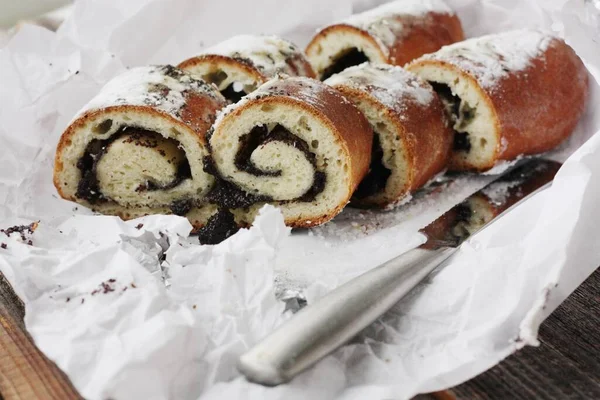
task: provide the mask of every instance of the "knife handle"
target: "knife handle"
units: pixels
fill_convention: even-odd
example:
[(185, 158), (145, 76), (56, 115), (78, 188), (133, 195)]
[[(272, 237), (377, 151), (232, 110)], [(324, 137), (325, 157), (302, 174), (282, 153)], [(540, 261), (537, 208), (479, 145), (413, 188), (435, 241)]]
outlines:
[(433, 250), (420, 248), (414, 249), (346, 283), (312, 304), (302, 309), (280, 327), (239, 358), (238, 369), (250, 381), (270, 386), (278, 385), (289, 380), (350, 340), (386, 312), (457, 249), (444, 247)]

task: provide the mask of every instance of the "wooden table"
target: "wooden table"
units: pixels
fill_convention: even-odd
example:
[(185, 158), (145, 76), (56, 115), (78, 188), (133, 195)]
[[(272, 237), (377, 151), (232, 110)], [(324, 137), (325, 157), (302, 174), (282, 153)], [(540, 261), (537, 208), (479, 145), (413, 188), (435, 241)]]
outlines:
[[(435, 399), (443, 400), (460, 399), (550, 399), (554, 400), (575, 399), (600, 399), (600, 270), (598, 270), (556, 310), (541, 327), (540, 338), (542, 345), (538, 348), (528, 347), (513, 355), (491, 370), (464, 384), (446, 391), (417, 397), (418, 400)], [(26, 332), (22, 322), (24, 311), (19, 300), (6, 282), (0, 279), (0, 399), (11, 400), (68, 400), (81, 398), (63, 373), (39, 352)]]

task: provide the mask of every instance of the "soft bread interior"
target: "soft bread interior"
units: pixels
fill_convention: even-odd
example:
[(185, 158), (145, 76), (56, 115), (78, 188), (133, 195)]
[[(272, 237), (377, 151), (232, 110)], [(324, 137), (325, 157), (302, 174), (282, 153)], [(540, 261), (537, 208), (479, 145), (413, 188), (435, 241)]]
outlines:
[(243, 96), (254, 91), (263, 81), (259, 77), (259, 73), (252, 74), (232, 59), (225, 61), (219, 61), (222, 59), (207, 58), (199, 60), (192, 65), (183, 67), (183, 69), (196, 77), (204, 80), (215, 85), (224, 97), (231, 101), (236, 102)]
[[(104, 195), (121, 204), (134, 204), (138, 201), (139, 193), (145, 190), (149, 190), (148, 186), (153, 184), (156, 188), (171, 186), (178, 181), (178, 174), (181, 166), (185, 165), (189, 168), (184, 152), (178, 148), (178, 143), (171, 139), (165, 139), (157, 134), (147, 134), (143, 136), (136, 134), (130, 135), (125, 133), (106, 146), (105, 152), (96, 164), (96, 172), (98, 181)], [(136, 142), (141, 145), (131, 145)]]
[[(388, 112), (376, 100), (361, 96), (356, 96), (347, 90), (343, 93), (347, 95), (365, 116), (373, 128), (375, 135), (374, 140), (378, 140), (383, 154), (380, 162), (390, 173), (382, 190), (372, 195), (362, 198), (355, 196), (355, 203), (362, 205), (386, 205), (400, 201), (406, 196), (411, 178), (410, 173), (411, 169), (405, 144), (403, 143), (404, 131), (401, 125), (391, 118)], [(360, 194), (361, 185), (356, 194)], [(372, 160), (371, 165), (378, 161)], [(370, 179), (369, 173), (365, 179)], [(364, 180), (362, 184), (369, 185)]]
[[(203, 171), (202, 160), (208, 153), (198, 136), (183, 124), (174, 125), (171, 120), (157, 113), (146, 112), (138, 109), (117, 109), (95, 114), (82, 118), (83, 124), (75, 125), (73, 134), (66, 140), (65, 147), (60, 151), (58, 160), (62, 167), (57, 172), (56, 181), (65, 197), (75, 199), (82, 173), (78, 166), (79, 160), (85, 155), (88, 144), (93, 140), (106, 141), (126, 127), (135, 127), (155, 132), (167, 141), (160, 141), (159, 146), (151, 149), (131, 143), (113, 142), (114, 146), (107, 146), (104, 162), (99, 162), (98, 178), (106, 187), (108, 193), (116, 198), (111, 203), (125, 207), (168, 207), (173, 201), (183, 199), (199, 199), (209, 191), (214, 182), (214, 178)], [(156, 183), (166, 180), (171, 172), (163, 170), (164, 165), (179, 160), (184, 156), (189, 162), (191, 178), (185, 179), (176, 186), (166, 190), (139, 190), (139, 186), (151, 181)], [(173, 147), (176, 142), (177, 149)]]
[[(248, 193), (272, 197), (282, 210), (286, 221), (302, 219), (310, 222), (311, 218), (327, 215), (345, 204), (351, 194), (350, 161), (345, 147), (324, 119), (319, 118), (301, 106), (290, 103), (277, 103), (277, 98), (270, 98), (276, 101), (251, 103), (244, 107), (242, 113), (231, 113), (215, 126), (215, 131), (210, 140), (213, 159), (220, 175)], [(266, 142), (266, 145), (260, 145), (252, 152), (251, 159), (255, 162), (255, 166), (264, 171), (281, 171), (278, 175), (266, 175), (259, 176), (239, 169), (234, 162), (241, 147), (241, 138), (257, 127), (267, 126), (271, 128), (277, 125), (281, 126), (293, 135), (304, 142), (314, 158), (315, 167), (306, 161), (307, 157), (285, 142)], [(299, 199), (313, 183), (315, 172), (324, 172), (326, 181), (323, 189), (310, 202)]]
[[(384, 56), (380, 47), (367, 33), (359, 29), (345, 25), (340, 25), (329, 28), (321, 34), (317, 36), (307, 49), (307, 56), (315, 71), (320, 79), (325, 79), (333, 74), (351, 66), (361, 64), (367, 61), (374, 63), (384, 63), (387, 61)], [(341, 61), (344, 57), (352, 54), (356, 54), (354, 61), (350, 60), (345, 62), (337, 68), (335, 64)]]
[(303, 152), (293, 146), (283, 142), (273, 141), (261, 145), (257, 150), (252, 153), (250, 160), (258, 169), (266, 171), (286, 171), (282, 174), (281, 179), (268, 179), (260, 185), (260, 192), (276, 200), (285, 200), (294, 199), (302, 196), (310, 189), (314, 182), (314, 168), (306, 158)]
[(451, 167), (455, 169), (487, 169), (494, 165), (499, 144), (499, 135), (494, 112), (484, 93), (474, 80), (450, 66), (442, 66), (438, 64), (423, 62), (424, 63), (409, 64), (408, 69), (431, 83), (445, 105), (446, 110), (455, 132), (455, 136)]

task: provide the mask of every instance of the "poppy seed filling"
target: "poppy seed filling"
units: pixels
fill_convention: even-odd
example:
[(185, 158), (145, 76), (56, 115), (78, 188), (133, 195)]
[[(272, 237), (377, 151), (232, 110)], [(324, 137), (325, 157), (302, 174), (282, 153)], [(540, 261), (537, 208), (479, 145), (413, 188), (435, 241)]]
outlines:
[[(258, 177), (265, 176), (281, 176), (282, 171), (265, 171), (258, 168), (251, 160), (252, 153), (261, 146), (271, 142), (282, 142), (301, 151), (314, 169), (314, 173), (312, 186), (301, 196), (295, 199), (282, 201), (282, 203), (292, 201), (311, 202), (325, 189), (326, 179), (326, 173), (317, 170), (317, 163), (315, 154), (311, 152), (309, 146), (305, 141), (294, 135), (281, 125), (278, 124), (271, 130), (265, 125), (255, 127), (248, 133), (240, 137), (240, 146), (234, 160), (235, 167), (242, 171)], [(217, 178), (217, 183), (208, 196), (210, 202), (226, 208), (246, 208), (256, 203), (272, 201), (272, 197), (249, 193), (221, 177), (211, 157), (206, 157), (204, 170)]]
[[(97, 174), (98, 163), (106, 153), (113, 142), (118, 139), (126, 136), (124, 143), (150, 148), (154, 148), (158, 147), (158, 140), (163, 138), (158, 133), (133, 127), (124, 127), (109, 138), (104, 140), (94, 139), (87, 146), (83, 155), (77, 162), (77, 167), (81, 173), (81, 177), (77, 188), (76, 197), (87, 201), (91, 204), (97, 204), (110, 201), (112, 200), (103, 194), (100, 185)], [(139, 185), (134, 191), (139, 192), (173, 189), (186, 179), (191, 179), (191, 170), (187, 159), (183, 156), (183, 162), (179, 163), (176, 175), (172, 181), (165, 184), (161, 184), (149, 179), (144, 183)], [(159, 154), (165, 156), (164, 152), (159, 150)]]
[(354, 198), (359, 200), (376, 194), (384, 190), (391, 175), (392, 171), (383, 165), (383, 160), (384, 152), (380, 142), (380, 136), (376, 131), (373, 137), (373, 141), (369, 171), (363, 180), (362, 180), (354, 194)]
[(362, 64), (369, 61), (369, 58), (361, 51), (356, 48), (353, 48), (346, 51), (334, 58), (330, 66), (325, 69), (322, 74), (322, 80), (326, 79), (337, 73), (341, 72), (350, 67)]
[(450, 87), (444, 84), (436, 82), (429, 82), (432, 86), (434, 90), (439, 96), (444, 106), (445, 112), (452, 124), (454, 135), (453, 149), (456, 151), (462, 151), (469, 153), (472, 147), (468, 132), (466, 130), (469, 125), (473, 120), (475, 116), (475, 109), (471, 107), (468, 103), (464, 101), (458, 96), (454, 95)]

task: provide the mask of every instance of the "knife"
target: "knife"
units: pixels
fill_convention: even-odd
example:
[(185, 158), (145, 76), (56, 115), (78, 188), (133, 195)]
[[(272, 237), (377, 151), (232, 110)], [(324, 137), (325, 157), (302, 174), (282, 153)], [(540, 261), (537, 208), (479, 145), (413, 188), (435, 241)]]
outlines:
[(550, 185), (561, 164), (550, 161), (533, 159), (513, 168), (481, 190), (451, 209), (421, 231), (428, 238), (424, 244), (381, 265), (342, 285), (314, 303), (305, 307), (247, 352), (241, 356), (238, 362), (238, 369), (249, 381), (269, 386), (275, 386), (288, 381), (350, 340), (390, 309), (458, 249), (465, 240), (488, 225), (522, 201)]

